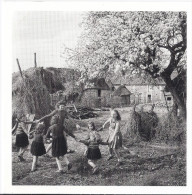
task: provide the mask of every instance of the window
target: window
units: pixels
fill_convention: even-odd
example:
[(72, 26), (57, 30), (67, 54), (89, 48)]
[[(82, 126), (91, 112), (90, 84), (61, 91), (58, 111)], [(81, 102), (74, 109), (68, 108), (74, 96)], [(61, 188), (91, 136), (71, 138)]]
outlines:
[(101, 89), (98, 89), (98, 97), (101, 97)]
[(167, 97), (167, 101), (171, 101), (173, 99), (171, 97)]
[(148, 101), (146, 102), (151, 103), (151, 99), (152, 100), (150, 93), (147, 97), (147, 99)]

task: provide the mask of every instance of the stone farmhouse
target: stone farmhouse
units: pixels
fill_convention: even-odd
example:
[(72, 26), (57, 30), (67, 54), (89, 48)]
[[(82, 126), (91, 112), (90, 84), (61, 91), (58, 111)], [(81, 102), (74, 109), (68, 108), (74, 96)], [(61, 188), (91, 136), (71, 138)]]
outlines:
[(110, 106), (112, 105), (117, 106), (127, 106), (135, 104), (158, 103), (168, 104), (169, 107), (173, 105), (173, 100), (172, 95), (164, 90), (165, 84), (163, 81), (159, 80), (154, 83), (148, 81), (144, 81), (139, 78), (136, 78), (132, 80), (119, 78), (105, 80), (104, 78), (98, 79), (93, 80), (91, 84), (84, 90), (80, 98), (81, 105), (93, 107)]

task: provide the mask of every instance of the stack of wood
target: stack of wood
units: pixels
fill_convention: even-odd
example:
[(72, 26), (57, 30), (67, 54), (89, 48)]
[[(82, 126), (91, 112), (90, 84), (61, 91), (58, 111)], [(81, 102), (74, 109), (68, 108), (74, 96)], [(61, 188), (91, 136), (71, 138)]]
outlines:
[(71, 117), (75, 119), (81, 119), (79, 120), (84, 119), (93, 118), (98, 116), (99, 115), (93, 112), (94, 110), (92, 108), (84, 107), (77, 107), (74, 105), (72, 106), (68, 106), (67, 109), (68, 107), (68, 111)]

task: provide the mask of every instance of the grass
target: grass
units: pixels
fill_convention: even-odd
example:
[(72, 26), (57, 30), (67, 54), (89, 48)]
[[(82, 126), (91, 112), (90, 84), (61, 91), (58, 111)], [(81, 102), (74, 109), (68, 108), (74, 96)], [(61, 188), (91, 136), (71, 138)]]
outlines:
[[(185, 186), (186, 182), (185, 147), (170, 146), (166, 144), (149, 143), (141, 142), (128, 147), (128, 150), (124, 149), (121, 150), (121, 155), (123, 158), (123, 164), (118, 167), (115, 166), (117, 162), (116, 157), (107, 162), (108, 150), (106, 146), (99, 146), (102, 154), (102, 159), (99, 159), (97, 163), (99, 167), (99, 172), (95, 175), (91, 175), (91, 168), (87, 165), (87, 160), (83, 155), (85, 147), (83, 144), (76, 142), (70, 137), (68, 137), (68, 147), (76, 152), (72, 154), (68, 154), (68, 158), (73, 163), (73, 168), (68, 172), (64, 161), (61, 162), (66, 173), (62, 174), (56, 173), (57, 168), (56, 163), (54, 158), (40, 157), (39, 162), (41, 166), (37, 171), (32, 173), (30, 172), (32, 160), (32, 157), (28, 149), (24, 156), (26, 158), (26, 162), (18, 162), (16, 150), (12, 154), (13, 158), (12, 160), (13, 180), (12, 178), (13, 185), (88, 185), (97, 185), (102, 186), (106, 185), (143, 186)], [(109, 116), (109, 111), (101, 111), (98, 118), (93, 119), (98, 129)], [(131, 108), (124, 108), (119, 109), (122, 117), (122, 126), (129, 116)], [(86, 132), (75, 132), (76, 136), (82, 139), (86, 136)], [(100, 133), (104, 140), (107, 138), (108, 130), (106, 129)], [(84, 120), (79, 123), (85, 127), (88, 120)], [(129, 145), (124, 138), (124, 145), (128, 146)], [(162, 109), (157, 114), (162, 115)], [(135, 153), (130, 155), (129, 151)]]

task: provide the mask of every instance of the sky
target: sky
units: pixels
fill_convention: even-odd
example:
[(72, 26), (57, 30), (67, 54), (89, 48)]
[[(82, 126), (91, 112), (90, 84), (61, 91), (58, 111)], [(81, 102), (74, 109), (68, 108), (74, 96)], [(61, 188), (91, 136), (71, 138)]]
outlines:
[(16, 58), (18, 58), (22, 69), (23, 70), (34, 66), (34, 53), (36, 53), (37, 59), (37, 66), (42, 67), (67, 67), (65, 60), (61, 55), (63, 49), (63, 45), (73, 49), (77, 44), (78, 39), (82, 32), (82, 28), (79, 26), (82, 21), (82, 12), (40, 12), (34, 11), (32, 12), (16, 12), (13, 19), (13, 72), (18, 72), (18, 67), (16, 62)]

